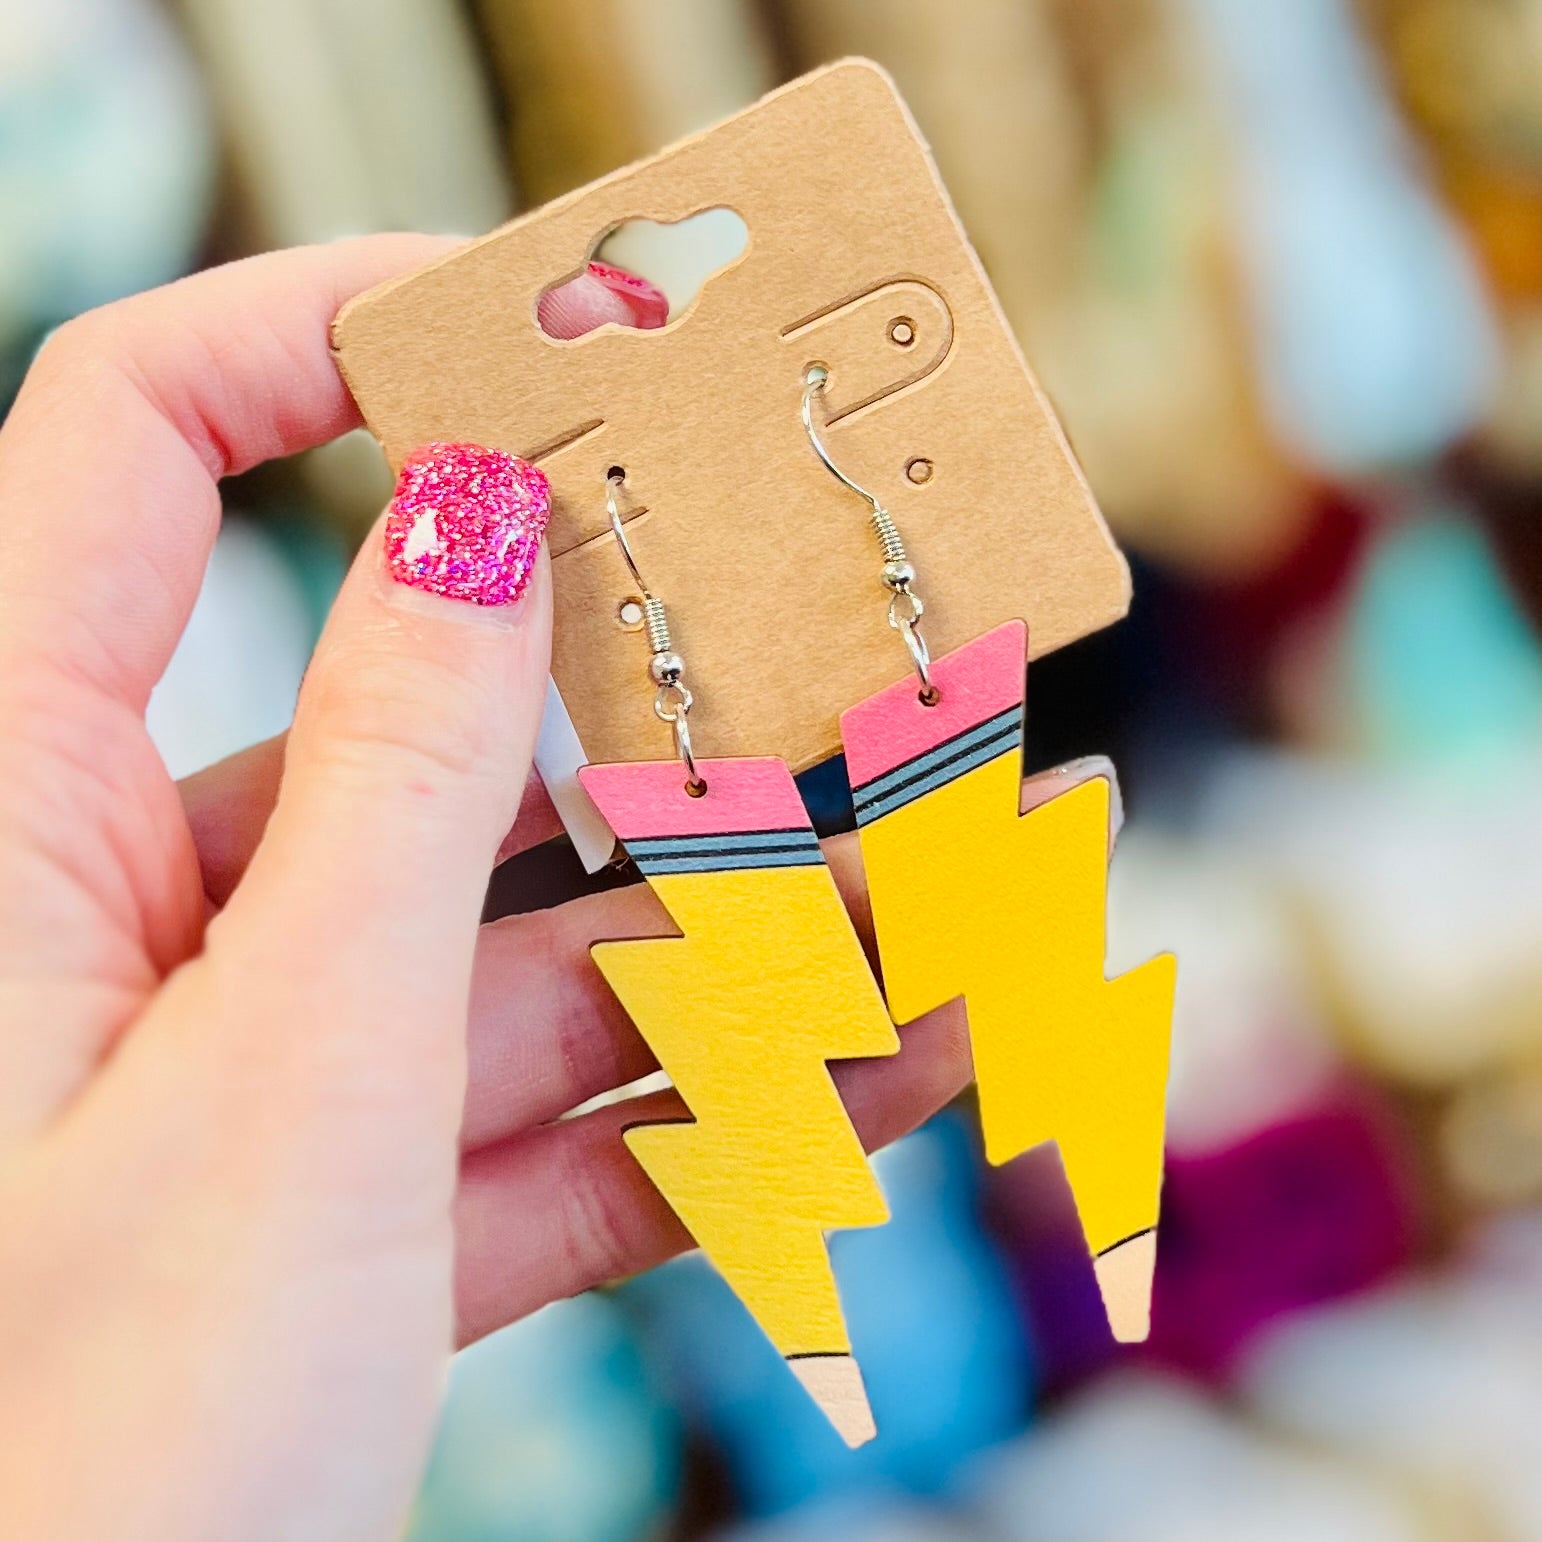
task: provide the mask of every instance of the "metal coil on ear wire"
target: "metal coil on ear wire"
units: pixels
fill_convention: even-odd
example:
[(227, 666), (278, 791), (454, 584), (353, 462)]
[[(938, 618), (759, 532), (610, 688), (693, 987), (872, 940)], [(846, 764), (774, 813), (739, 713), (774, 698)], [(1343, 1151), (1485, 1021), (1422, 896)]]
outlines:
[(894, 520), (887, 510), (881, 507), (875, 507), (871, 515), (871, 523), (880, 545), (885, 562), (908, 562), (908, 554), (902, 537)]
[(660, 599), (650, 595), (643, 599), (643, 612), (647, 633), (647, 641), (651, 652), (656, 655), (673, 651), (673, 643), (664, 604)]

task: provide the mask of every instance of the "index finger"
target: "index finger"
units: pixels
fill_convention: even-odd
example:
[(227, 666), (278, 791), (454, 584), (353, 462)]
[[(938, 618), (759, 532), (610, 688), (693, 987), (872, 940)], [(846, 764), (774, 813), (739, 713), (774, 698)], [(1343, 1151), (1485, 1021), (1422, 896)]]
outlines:
[(186, 624), (219, 525), (219, 478), (327, 441), (358, 424), (358, 413), (333, 364), (328, 338), (330, 320), (344, 301), (379, 282), (442, 254), (457, 244), (450, 237), (379, 235), (250, 258), (111, 305), (66, 323), (43, 348), (0, 432), (0, 508), (9, 511), (0, 558), (0, 666), (38, 655), (141, 709)]

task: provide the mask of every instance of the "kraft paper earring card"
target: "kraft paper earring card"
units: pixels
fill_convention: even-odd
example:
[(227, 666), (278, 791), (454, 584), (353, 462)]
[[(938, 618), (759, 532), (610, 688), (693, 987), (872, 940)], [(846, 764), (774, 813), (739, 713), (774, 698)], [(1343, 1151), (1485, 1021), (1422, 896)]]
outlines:
[[(720, 125), (529, 214), (418, 272), (379, 287), (344, 307), (333, 328), (339, 366), (393, 465), (430, 440), (471, 441), (506, 449), (538, 464), (552, 480), (551, 549), (557, 601), (553, 673), (589, 761), (644, 760), (658, 753), (658, 724), (637, 689), (636, 592), (593, 493), (615, 466), (635, 488), (670, 488), (667, 506), (629, 505), (626, 530), (644, 568), (689, 621), (687, 651), (703, 705), (692, 725), (719, 756), (777, 755), (800, 771), (840, 749), (839, 714), (895, 678), (894, 639), (857, 597), (875, 587), (870, 529), (806, 447), (797, 408), (809, 364), (827, 368), (825, 437), (843, 466), (903, 515), (912, 555), (927, 576), (927, 639), (940, 655), (1009, 620), (1026, 620), (1035, 657), (1112, 623), (1128, 608), (1129, 577), (1054, 415), (1025, 364), (913, 122), (886, 74), (866, 61), (844, 61), (794, 82)], [(580, 270), (607, 233), (634, 219), (673, 223), (718, 206), (734, 209), (749, 232), (742, 255), (710, 277), (685, 311), (654, 332), (610, 326), (569, 342), (550, 338), (535, 319), (540, 294)]]

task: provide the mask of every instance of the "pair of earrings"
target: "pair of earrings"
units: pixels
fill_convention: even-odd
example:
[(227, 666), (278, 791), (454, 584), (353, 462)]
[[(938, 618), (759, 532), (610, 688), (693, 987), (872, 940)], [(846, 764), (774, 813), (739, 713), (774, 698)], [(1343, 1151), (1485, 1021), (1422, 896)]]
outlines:
[(962, 996), (968, 1018), (987, 1160), (999, 1165), (1046, 1141), (1057, 1141), (1114, 1334), (1125, 1341), (1146, 1337), (1155, 1249), (1175, 961), (1164, 955), (1111, 982), (1103, 976), (1110, 785), (1097, 777), (1020, 813), (1027, 627), (1012, 621), (933, 661), (924, 641), (918, 579), (893, 516), (831, 459), (814, 417), (828, 375), (816, 365), (805, 375), (800, 414), (811, 449), (848, 490), (865, 501), (882, 556), (889, 622), (906, 646), (912, 674), (843, 714), (841, 724), (883, 982), (881, 995), (785, 762), (772, 758), (697, 760), (689, 731), (692, 696), (662, 602), (643, 581), (618, 513), (615, 479), (605, 485), (612, 531), (643, 600), (657, 715), (673, 732), (675, 760), (585, 767), (579, 779), (680, 930), (681, 936), (596, 944), (592, 956), (681, 1095), (691, 1117), (681, 1123), (632, 1126), (624, 1136), (632, 1153), (848, 1444), (871, 1439), (875, 1426), (842, 1313), (824, 1234), (884, 1223), (888, 1208), (828, 1071), (828, 1060), (892, 1056), (900, 1046), (895, 1028)]

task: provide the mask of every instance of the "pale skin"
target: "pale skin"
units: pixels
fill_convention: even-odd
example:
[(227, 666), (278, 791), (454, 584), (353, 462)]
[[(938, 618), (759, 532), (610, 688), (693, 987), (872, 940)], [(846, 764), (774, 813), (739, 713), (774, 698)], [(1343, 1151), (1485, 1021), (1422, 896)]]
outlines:
[[(392, 585), (373, 535), (346, 580), (301, 691), (292, 732), (175, 785), (145, 735), (144, 704), (185, 626), (218, 525), (220, 477), (330, 439), (358, 422), (328, 353), (328, 322), (345, 299), (446, 249), (434, 238), (390, 235), (256, 258), (103, 309), (66, 326), (44, 347), (0, 436), (0, 1465), (6, 1535), (59, 1539), (390, 1538), (398, 1533), (424, 1464), (451, 1350), (575, 1291), (649, 1267), (690, 1243), (618, 1138), (623, 1123), (681, 1112), (668, 1095), (554, 1124), (577, 1103), (652, 1070), (650, 1055), (588, 958), (595, 939), (668, 933), (664, 912), (641, 886), (478, 927), (494, 858), (556, 833), (550, 806), (528, 776), (548, 663), (551, 581), (543, 561), (523, 601), (500, 614)], [(956, 1005), (906, 1027), (897, 1058), (837, 1067), (837, 1082), (869, 1147), (897, 1138), (955, 1093), (970, 1074), (964, 1015)], [(855, 842), (840, 837), (825, 849), (860, 929), (866, 925)], [(575, 293), (579, 330), (608, 318), (605, 296)]]

